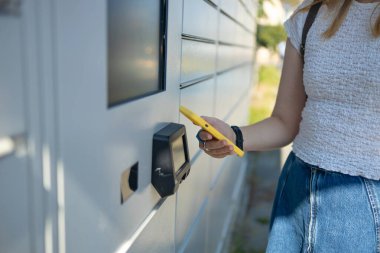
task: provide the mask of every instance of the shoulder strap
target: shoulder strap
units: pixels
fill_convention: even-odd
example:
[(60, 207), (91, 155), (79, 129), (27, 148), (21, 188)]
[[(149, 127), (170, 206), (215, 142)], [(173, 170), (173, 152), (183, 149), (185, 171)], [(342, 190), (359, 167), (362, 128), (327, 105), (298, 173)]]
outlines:
[(310, 9), (306, 18), (306, 20), (303, 29), (301, 46), (300, 47), (301, 56), (304, 57), (305, 52), (305, 48), (307, 35), (316, 17), (321, 6), (322, 6), (322, 2), (320, 2), (318, 3), (313, 5)]

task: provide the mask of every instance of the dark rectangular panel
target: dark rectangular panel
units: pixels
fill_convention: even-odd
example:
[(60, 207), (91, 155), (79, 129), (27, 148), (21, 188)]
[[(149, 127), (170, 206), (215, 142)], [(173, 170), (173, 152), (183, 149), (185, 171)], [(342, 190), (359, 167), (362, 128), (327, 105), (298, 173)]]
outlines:
[(185, 164), (186, 160), (185, 154), (184, 151), (184, 140), (182, 136), (181, 137), (181, 138), (176, 139), (172, 144), (172, 149), (174, 161), (174, 165), (175, 173)]
[(164, 0), (108, 0), (108, 105), (111, 106), (133, 99), (158, 92), (164, 90), (163, 84), (165, 57), (165, 50), (164, 35), (166, 28), (166, 14)]

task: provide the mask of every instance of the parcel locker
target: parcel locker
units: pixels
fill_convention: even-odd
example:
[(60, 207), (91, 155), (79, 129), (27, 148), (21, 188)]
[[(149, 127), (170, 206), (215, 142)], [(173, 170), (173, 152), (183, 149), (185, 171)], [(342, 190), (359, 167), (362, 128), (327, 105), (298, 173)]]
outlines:
[[(112, 0), (27, 0), (0, 0), (0, 200), (0, 252), (55, 252), (59, 253), (84, 252), (219, 252), (226, 248), (240, 200), (239, 193), (244, 186), (245, 160), (237, 157), (217, 161), (202, 153), (195, 138), (198, 128), (179, 113), (179, 106), (183, 105), (202, 115), (215, 116), (242, 124), (246, 123), (247, 101), (243, 94), (250, 94), (252, 77), (254, 45), (250, 45), (250, 32), (255, 30), (253, 21), (250, 28), (248, 1), (232, 0), (132, 0), (128, 1)], [(239, 83), (240, 92), (234, 92), (231, 82)], [(224, 197), (228, 202), (221, 212)], [(236, 17), (244, 10), (242, 17)]]

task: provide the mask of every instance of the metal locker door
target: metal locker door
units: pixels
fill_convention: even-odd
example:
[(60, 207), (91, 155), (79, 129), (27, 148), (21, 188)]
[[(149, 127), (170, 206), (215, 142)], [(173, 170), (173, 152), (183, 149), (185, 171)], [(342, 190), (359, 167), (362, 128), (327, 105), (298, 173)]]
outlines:
[[(119, 6), (113, 6), (117, 1), (56, 0), (54, 12), (57, 25), (55, 35), (56, 46), (59, 141), (60, 158), (64, 172), (65, 188), (64, 208), (65, 212), (66, 252), (115, 252), (124, 245), (126, 250), (139, 235), (150, 236), (155, 233), (143, 233), (141, 224), (149, 215), (161, 211), (154, 209), (160, 198), (151, 184), (152, 142), (153, 134), (170, 122), (178, 122), (179, 114), (179, 99), (180, 59), (182, 19), (182, 1), (146, 0), (118, 1)], [(145, 11), (156, 6), (156, 11), (162, 11), (162, 3), (167, 3), (168, 26), (166, 72), (158, 66), (154, 58), (144, 57), (163, 49), (155, 44), (144, 44), (154, 26), (158, 29), (160, 22), (155, 11)], [(122, 79), (125, 72), (137, 78), (159, 78), (160, 74), (166, 74), (165, 89), (158, 92), (150, 90), (125, 97), (124, 83), (110, 87), (110, 78)], [(165, 228), (167, 240), (156, 243), (164, 244), (156, 246), (168, 252), (174, 252), (174, 220), (175, 200), (164, 203), (165, 209), (171, 211), (166, 214), (160, 214), (151, 229), (159, 231), (159, 225)], [(123, 43), (112, 44), (109, 39), (110, 33), (124, 29), (123, 25), (130, 25), (131, 36), (138, 36), (141, 44), (130, 48), (138, 50), (143, 46), (142, 53), (121, 49), (109, 48), (110, 43), (115, 47), (122, 47)], [(122, 205), (120, 201), (122, 175), (133, 167), (138, 169), (138, 189)], [(109, 70), (110, 58), (120, 56), (134, 61), (120, 61), (124, 63), (116, 74)], [(117, 27), (109, 26), (110, 19), (123, 16), (123, 12), (134, 21), (121, 23)], [(132, 38), (122, 36), (128, 45), (133, 42)], [(121, 4), (134, 4), (131, 10)]]
[(31, 252), (30, 223), (31, 216), (29, 203), (31, 195), (30, 190), (29, 172), (26, 156), (21, 156), (16, 154), (17, 144), (17, 139), (25, 137), (26, 127), (25, 128), (24, 93), (23, 74), (22, 39), (21, 35), (22, 27), (21, 18), (16, 7), (11, 9), (11, 6), (2, 4), (0, 0), (0, 252), (14, 253), (23, 252)]

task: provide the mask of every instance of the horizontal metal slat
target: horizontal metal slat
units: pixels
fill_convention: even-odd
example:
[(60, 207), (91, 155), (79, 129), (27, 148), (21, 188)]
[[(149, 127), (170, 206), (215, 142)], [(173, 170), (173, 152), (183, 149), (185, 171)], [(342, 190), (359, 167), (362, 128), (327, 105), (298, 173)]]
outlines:
[(215, 69), (216, 46), (215, 44), (199, 42), (195, 41), (187, 40), (182, 40), (182, 48), (181, 71), (181, 83), (187, 82), (201, 77), (207, 76), (214, 73)]
[(238, 47), (223, 45), (219, 45), (218, 48), (218, 61), (217, 66), (218, 72), (245, 63), (250, 62), (252, 61), (253, 53), (253, 48), (246, 48)]
[(185, 0), (184, 3), (183, 29), (183, 33), (202, 37), (215, 40), (217, 39), (217, 10), (212, 6), (208, 3), (203, 0)]

